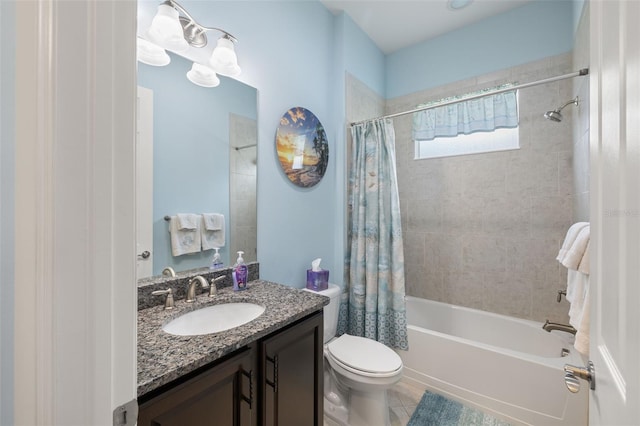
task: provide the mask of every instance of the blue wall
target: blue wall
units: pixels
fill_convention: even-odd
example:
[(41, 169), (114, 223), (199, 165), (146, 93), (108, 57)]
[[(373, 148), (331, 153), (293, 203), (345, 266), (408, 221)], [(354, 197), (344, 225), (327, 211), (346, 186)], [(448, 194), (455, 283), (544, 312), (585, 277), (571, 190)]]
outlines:
[[(153, 274), (158, 275), (165, 266), (173, 266), (177, 271), (207, 266), (213, 254), (212, 250), (175, 257), (171, 255), (170, 236), (164, 216), (179, 213), (197, 213), (214, 212), (223, 214), (226, 219), (226, 235), (229, 236), (229, 113), (235, 114), (255, 120), (257, 104), (256, 90), (244, 84), (222, 76), (220, 85), (214, 88), (204, 88), (193, 84), (185, 76), (193, 64), (181, 57), (171, 54), (171, 64), (163, 67), (155, 67), (138, 63), (138, 85), (154, 91), (154, 138), (153, 251), (154, 255)], [(225, 265), (229, 265), (234, 256), (230, 256), (228, 242), (220, 251)]]
[(386, 58), (384, 54), (355, 23), (347, 14), (342, 14), (336, 18), (338, 23), (344, 28), (344, 36), (342, 40), (344, 51), (344, 69), (357, 78), (380, 96), (385, 98), (385, 66)]
[(570, 1), (536, 1), (505, 13), (443, 35), (432, 40), (403, 49), (387, 56), (386, 69), (386, 95), (387, 99), (405, 95), (437, 86), (571, 51), (573, 47), (574, 33), (574, 4)]
[[(243, 72), (238, 79), (258, 89), (258, 255), (262, 278), (297, 287), (304, 286), (306, 269), (314, 258), (321, 257), (323, 266), (331, 271), (331, 281), (341, 284), (343, 280), (346, 170), (345, 73), (351, 74), (382, 96), (391, 98), (571, 50), (573, 41), (573, 2), (537, 2), (385, 57), (364, 33), (344, 14), (334, 17), (321, 3), (313, 1), (283, 1), (203, 2), (194, 0), (181, 2), (201, 23), (226, 29), (239, 38), (236, 49)], [(312, 111), (323, 124), (329, 140), (330, 162), (323, 180), (313, 188), (303, 189), (291, 184), (280, 168), (275, 149), (275, 134), (281, 115), (293, 106), (302, 106)]]
[(14, 214), (15, 203), (14, 199), (15, 167), (15, 116), (14, 112), (15, 92), (15, 2), (0, 1), (0, 355), (0, 424), (5, 425), (13, 424), (14, 352), (13, 347), (14, 333)]
[[(337, 195), (343, 191), (336, 184), (336, 146), (343, 143), (335, 138), (337, 128), (342, 125), (334, 115), (335, 107), (344, 103), (344, 93), (336, 100), (334, 73), (334, 18), (320, 2), (293, 2), (289, 1), (217, 2), (183, 1), (182, 5), (203, 24), (223, 28), (238, 37), (236, 51), (243, 71), (238, 79), (258, 89), (258, 255), (262, 278), (302, 288), (306, 279), (306, 269), (314, 258), (321, 257), (323, 266), (331, 270), (342, 261), (342, 253), (337, 253), (334, 242)], [(282, 172), (276, 155), (275, 134), (281, 117), (290, 107), (302, 106), (313, 112), (323, 124), (329, 140), (330, 159), (328, 168), (322, 181), (311, 189), (296, 188)]]

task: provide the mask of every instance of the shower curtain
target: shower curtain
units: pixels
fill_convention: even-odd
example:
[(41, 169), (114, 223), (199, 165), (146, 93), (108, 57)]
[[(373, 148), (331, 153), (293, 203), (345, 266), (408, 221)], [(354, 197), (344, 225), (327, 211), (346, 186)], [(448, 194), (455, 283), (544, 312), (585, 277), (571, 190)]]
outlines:
[(338, 329), (338, 334), (346, 333), (373, 339), (395, 348), (408, 350), (405, 302), (404, 256), (395, 160), (395, 136), (392, 120), (385, 118), (352, 126), (352, 157), (349, 182), (350, 195), (349, 240), (345, 262), (345, 286), (341, 301)]

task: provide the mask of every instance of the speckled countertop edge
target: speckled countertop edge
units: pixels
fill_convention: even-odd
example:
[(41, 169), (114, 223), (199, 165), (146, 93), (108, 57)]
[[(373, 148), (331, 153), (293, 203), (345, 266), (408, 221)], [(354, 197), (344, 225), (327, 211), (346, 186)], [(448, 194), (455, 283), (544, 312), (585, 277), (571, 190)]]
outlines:
[[(199, 295), (196, 302), (187, 304), (184, 299), (175, 301), (175, 309), (166, 311), (160, 306), (145, 309), (138, 311), (138, 352), (137, 356), (138, 372), (138, 396), (143, 395), (196, 369), (214, 361), (318, 310), (330, 302), (328, 298), (314, 293), (262, 280), (249, 282), (247, 290), (237, 292), (228, 287), (219, 290), (217, 296), (210, 298), (205, 294)], [(265, 312), (258, 318), (248, 323), (230, 330), (208, 335), (192, 336), (174, 336), (163, 331), (162, 326), (176, 317), (189, 311), (215, 304), (232, 302), (249, 302), (265, 306)]]

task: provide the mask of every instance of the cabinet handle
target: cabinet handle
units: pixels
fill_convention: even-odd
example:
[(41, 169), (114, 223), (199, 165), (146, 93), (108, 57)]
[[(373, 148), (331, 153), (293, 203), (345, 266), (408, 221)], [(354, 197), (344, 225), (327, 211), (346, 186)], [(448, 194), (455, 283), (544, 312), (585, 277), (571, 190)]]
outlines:
[(278, 356), (276, 355), (272, 358), (266, 355), (266, 360), (269, 362), (273, 363), (274, 369), (274, 377), (273, 381), (271, 381), (265, 378), (265, 380), (266, 384), (272, 387), (275, 393), (279, 392), (278, 391)]
[(242, 383), (243, 383), (242, 377), (241, 380), (240, 391), (240, 395), (241, 399), (248, 403), (250, 409), (252, 409), (253, 391), (253, 370), (252, 370), (248, 372), (243, 369), (242, 369), (241, 373), (249, 379), (249, 398), (244, 395)]

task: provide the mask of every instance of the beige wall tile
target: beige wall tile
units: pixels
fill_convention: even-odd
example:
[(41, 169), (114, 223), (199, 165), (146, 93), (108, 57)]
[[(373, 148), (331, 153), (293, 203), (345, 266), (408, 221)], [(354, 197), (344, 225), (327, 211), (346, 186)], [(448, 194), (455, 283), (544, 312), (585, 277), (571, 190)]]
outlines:
[[(411, 129), (411, 115), (394, 118), (400, 199), (403, 223), (406, 283), (407, 294), (508, 315), (542, 321), (547, 317), (560, 322), (567, 317), (568, 303), (555, 303), (556, 291), (566, 285), (566, 277), (555, 258), (568, 227), (576, 217), (584, 217), (588, 204), (588, 126), (588, 99), (578, 108), (570, 106), (563, 110), (564, 120), (558, 124), (543, 118), (544, 112), (557, 108), (580, 91), (580, 96), (588, 96), (588, 84), (574, 89), (575, 78), (520, 90), (520, 150), (435, 159), (415, 160)], [(569, 53), (389, 100), (383, 105), (386, 114), (415, 108), (418, 104), (507, 82), (523, 83), (572, 71), (574, 56), (584, 57), (585, 52)], [(380, 101), (360, 84), (348, 84), (348, 110), (371, 111), (365, 118), (379, 115)], [(374, 105), (353, 105), (368, 102)]]

